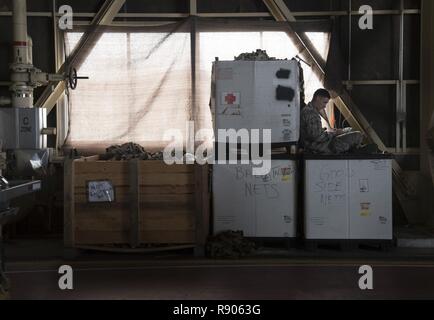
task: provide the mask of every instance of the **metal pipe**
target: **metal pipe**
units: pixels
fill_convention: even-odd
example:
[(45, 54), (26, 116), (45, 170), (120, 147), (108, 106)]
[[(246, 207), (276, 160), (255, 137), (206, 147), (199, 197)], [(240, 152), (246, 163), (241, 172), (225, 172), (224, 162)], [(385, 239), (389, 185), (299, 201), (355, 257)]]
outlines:
[(33, 64), (33, 43), (32, 38), (28, 35), (27, 36), (28, 52), (27, 50), (28, 57), (28, 62), (29, 64)]
[(13, 0), (13, 32), (14, 62), (19, 63), (28, 64), (27, 37), (27, 13), (26, 0)]
[(21, 75), (28, 73), (28, 69), (32, 66), (31, 63), (32, 55), (29, 51), (29, 45), (28, 47), (29, 40), (27, 32), (27, 11), (26, 0), (13, 0), (13, 44), (12, 42), (13, 49), (14, 61), (11, 66), (11, 77), (12, 83), (10, 89), (12, 93), (12, 107), (16, 107), (29, 108), (33, 107), (33, 88), (24, 81), (13, 80), (21, 78)]

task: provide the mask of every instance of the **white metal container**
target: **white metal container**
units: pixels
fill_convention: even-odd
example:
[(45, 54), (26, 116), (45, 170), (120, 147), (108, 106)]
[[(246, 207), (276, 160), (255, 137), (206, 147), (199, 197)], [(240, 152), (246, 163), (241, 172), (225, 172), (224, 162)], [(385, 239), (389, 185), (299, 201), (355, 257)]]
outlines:
[(252, 176), (252, 165), (213, 165), (213, 228), (214, 234), (224, 231), (243, 231), (244, 236), (248, 237), (269, 238), (294, 238), (296, 233), (297, 168), (295, 160), (272, 160), (271, 170), (269, 174), (264, 176)]
[(392, 160), (379, 157), (368, 159), (351, 159), (335, 160), (330, 158), (326, 159), (311, 159), (305, 161), (305, 187), (304, 200), (305, 204), (304, 215), (305, 239), (328, 239), (389, 240), (393, 239), (392, 228)]
[(349, 161), (350, 179), (349, 188), (349, 192), (351, 196), (349, 200), (349, 223), (350, 239), (369, 239), (392, 240), (393, 236), (392, 211), (392, 160), (388, 159), (374, 159), (370, 160), (353, 160)]
[[(215, 61), (213, 67), (213, 75), (212, 106), (215, 122), (215, 129), (271, 129), (271, 143), (294, 143), (298, 141), (299, 137), (300, 92), (299, 87), (299, 69), (297, 61)], [(284, 96), (289, 91), (289, 97)]]
[(305, 237), (308, 239), (349, 239), (349, 233), (348, 224), (349, 219), (348, 212), (348, 160), (309, 160), (305, 162), (305, 187), (304, 191), (305, 207), (304, 211), (305, 215)]

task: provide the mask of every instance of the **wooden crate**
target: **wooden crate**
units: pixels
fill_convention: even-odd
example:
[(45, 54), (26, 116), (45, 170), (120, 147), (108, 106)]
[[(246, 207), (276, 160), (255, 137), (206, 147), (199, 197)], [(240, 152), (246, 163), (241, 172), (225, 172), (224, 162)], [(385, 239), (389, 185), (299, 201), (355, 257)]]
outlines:
[[(203, 250), (209, 228), (209, 211), (208, 166), (190, 165), (167, 165), (162, 161), (155, 160), (143, 161), (138, 160), (124, 161), (103, 161), (96, 156), (65, 161), (65, 174), (64, 243), (66, 248), (85, 248), (110, 245), (126, 245), (130, 248), (137, 248), (147, 244), (185, 245), (198, 247)], [(115, 193), (115, 201), (106, 203), (89, 203), (87, 193), (87, 182), (107, 179), (112, 183)]]

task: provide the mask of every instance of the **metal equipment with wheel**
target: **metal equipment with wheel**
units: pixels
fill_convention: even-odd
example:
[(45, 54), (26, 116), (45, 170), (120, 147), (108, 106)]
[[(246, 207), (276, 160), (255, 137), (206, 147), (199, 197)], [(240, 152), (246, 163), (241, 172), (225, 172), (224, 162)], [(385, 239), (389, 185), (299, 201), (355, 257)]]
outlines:
[[(10, 201), (15, 198), (41, 190), (41, 180), (12, 181), (16, 177), (27, 179), (45, 171), (49, 158), (50, 153), (47, 144), (47, 134), (56, 134), (56, 128), (47, 128), (47, 112), (45, 108), (34, 107), (34, 101), (33, 92), (36, 87), (47, 85), (51, 82), (66, 81), (66, 86), (73, 90), (76, 89), (78, 79), (87, 79), (87, 77), (78, 77), (76, 69), (71, 66), (64, 71), (52, 74), (41, 71), (33, 65), (32, 40), (27, 31), (27, 0), (12, 0), (13, 37), (12, 44), (13, 60), (9, 67), (11, 72), (9, 89), (11, 93), (11, 97), (0, 97), (0, 298), (5, 295), (9, 285), (4, 273), (4, 255), (2, 243), (2, 227), (6, 224), (14, 221), (19, 209), (10, 207)], [(11, 181), (7, 181), (3, 176), (3, 171), (7, 171)]]

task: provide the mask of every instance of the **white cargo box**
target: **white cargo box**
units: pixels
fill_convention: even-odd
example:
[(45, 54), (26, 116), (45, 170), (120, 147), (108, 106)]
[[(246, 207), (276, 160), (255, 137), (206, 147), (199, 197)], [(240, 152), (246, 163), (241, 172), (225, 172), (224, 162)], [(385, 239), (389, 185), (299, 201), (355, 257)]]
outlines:
[(392, 160), (386, 157), (378, 156), (367, 156), (367, 159), (347, 159), (327, 157), (316, 158), (310, 157), (305, 159), (304, 216), (305, 239), (325, 239), (392, 240), (393, 236), (392, 211)]
[(214, 116), (215, 129), (271, 129), (271, 143), (296, 143), (299, 139), (300, 92), (299, 85), (299, 67), (297, 62), (293, 60), (288, 61), (216, 61), (213, 65), (212, 109)]
[(295, 160), (272, 160), (272, 168), (269, 174), (264, 176), (252, 176), (252, 165), (213, 165), (213, 230), (214, 234), (225, 231), (243, 231), (244, 236), (262, 238), (296, 238), (297, 163)]

